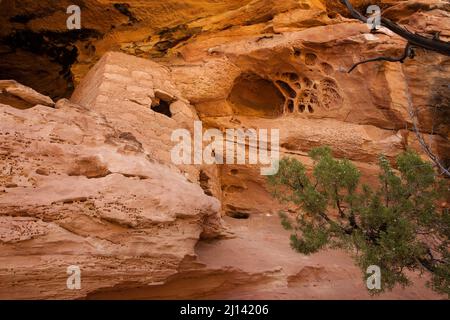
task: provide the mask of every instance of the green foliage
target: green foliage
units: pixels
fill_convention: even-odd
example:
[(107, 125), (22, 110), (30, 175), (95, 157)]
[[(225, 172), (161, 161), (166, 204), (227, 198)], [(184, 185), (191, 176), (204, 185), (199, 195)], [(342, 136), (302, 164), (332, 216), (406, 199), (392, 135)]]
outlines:
[(289, 231), (293, 229), (291, 224), (285, 212), (280, 211), (282, 212), (279, 212), (279, 216), (281, 221), (281, 223), (284, 228), (284, 229)]
[(437, 176), (431, 164), (422, 160), (414, 151), (407, 151), (396, 158), (396, 170), (392, 167), (390, 162), (382, 155), (379, 160), (380, 173), (378, 186), (372, 187), (360, 184), (360, 172), (350, 161), (333, 158), (331, 148), (322, 147), (311, 150), (310, 155), (314, 162), (312, 173), (308, 173), (304, 165), (295, 159), (287, 158), (281, 160), (278, 174), (268, 178), (275, 197), (285, 202), (289, 202), (299, 207), (297, 216), (279, 213), (284, 228), (291, 231), (291, 247), (302, 254), (311, 254), (327, 247), (335, 247), (350, 250), (364, 273), (370, 265), (380, 266), (382, 273), (382, 291), (391, 289), (396, 285), (407, 286), (410, 282), (405, 271), (410, 270), (430, 271), (432, 275), (431, 286), (436, 291), (450, 295), (450, 254), (449, 250), (450, 218), (448, 211), (439, 208), (439, 202), (447, 197), (448, 185)]

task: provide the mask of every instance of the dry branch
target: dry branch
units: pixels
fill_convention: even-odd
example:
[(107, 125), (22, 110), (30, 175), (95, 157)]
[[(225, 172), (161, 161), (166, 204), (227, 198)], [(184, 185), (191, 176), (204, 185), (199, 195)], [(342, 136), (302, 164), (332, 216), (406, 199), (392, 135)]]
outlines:
[[(412, 50), (413, 47), (418, 47), (445, 55), (450, 56), (450, 43), (440, 40), (438, 36), (431, 38), (426, 37), (409, 31), (405, 28), (395, 23), (388, 19), (381, 17), (380, 22), (381, 26), (385, 27), (396, 34), (408, 41), (406, 48), (405, 55), (407, 50)], [(410, 56), (407, 53), (406, 57), (395, 58), (387, 57), (382, 57), (365, 60), (354, 65), (349, 71), (350, 72), (354, 70), (358, 65), (369, 62), (377, 61), (381, 61), (402, 62)], [(340, 0), (347, 8), (353, 17), (367, 24), (368, 19), (353, 7), (349, 0)]]
[(349, 69), (348, 73), (350, 73), (358, 66), (365, 63), (373, 62), (378, 61), (399, 62), (403, 63), (405, 59), (410, 58), (414, 58), (415, 54), (413, 48), (409, 42), (406, 47), (402, 56), (397, 58), (398, 57), (387, 57), (383, 56), (369, 59), (361, 61), (355, 64)]

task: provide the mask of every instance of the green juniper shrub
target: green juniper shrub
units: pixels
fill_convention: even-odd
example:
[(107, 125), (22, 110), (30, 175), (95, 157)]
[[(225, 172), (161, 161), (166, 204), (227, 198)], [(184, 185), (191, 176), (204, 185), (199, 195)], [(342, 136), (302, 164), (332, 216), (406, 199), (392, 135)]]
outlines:
[(280, 169), (276, 175), (268, 177), (273, 194), (279, 200), (293, 204), (297, 209), (296, 215), (280, 212), (280, 217), (284, 228), (291, 231), (291, 247), (302, 254), (311, 254), (325, 248), (341, 248), (350, 251), (363, 272), (365, 279), (369, 276), (365, 272), (370, 265), (380, 266), (382, 289), (373, 293), (390, 290), (396, 285), (406, 286), (410, 284), (406, 271), (427, 271), (431, 273), (430, 286), (435, 290), (450, 296), (450, 254), (449, 249), (450, 215), (447, 209), (440, 206), (448, 195), (448, 183), (436, 174), (431, 164), (423, 160), (413, 151), (408, 150), (397, 157), (395, 170), (384, 156), (380, 156), (379, 163), (380, 172), (378, 186), (371, 187), (360, 182), (360, 171), (348, 160), (335, 159), (330, 148), (326, 147), (312, 149), (310, 156), (314, 162), (312, 173), (308, 174), (304, 164), (292, 158), (285, 158), (280, 161)]

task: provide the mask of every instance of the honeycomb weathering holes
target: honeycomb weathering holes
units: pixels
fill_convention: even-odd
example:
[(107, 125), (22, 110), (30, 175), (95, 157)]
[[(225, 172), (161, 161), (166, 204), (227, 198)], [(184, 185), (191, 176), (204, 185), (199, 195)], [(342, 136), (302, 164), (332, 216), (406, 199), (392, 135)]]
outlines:
[(298, 74), (297, 74), (293, 72), (287, 72), (282, 74), (283, 76), (284, 77), (288, 79), (292, 82), (294, 82), (299, 80), (299, 78)]
[[(283, 114), (304, 113), (311, 114), (319, 109), (323, 109), (327, 110), (341, 107), (343, 102), (337, 83), (334, 79), (327, 77), (319, 81), (314, 81), (305, 75), (300, 76), (297, 72), (278, 72), (275, 76), (264, 78), (252, 72), (242, 74), (236, 79), (228, 100), (232, 105), (235, 114), (240, 115), (270, 117), (277, 117)], [(320, 66), (322, 70), (325, 69), (329, 72), (333, 70), (332, 66), (323, 62)]]
[(299, 57), (300, 57), (302, 52), (300, 48), (298, 48), (294, 47), (293, 50), (293, 52), (294, 56)]
[(332, 66), (329, 64), (325, 62), (322, 62), (320, 65), (322, 72), (326, 74), (326, 75), (330, 75), (332, 74), (334, 70)]
[(287, 83), (281, 80), (276, 80), (276, 84), (280, 87), (281, 90), (285, 95), (290, 97), (291, 98), (295, 98), (297, 94), (295, 90), (291, 88), (291, 86)]
[(342, 106), (343, 100), (342, 96), (339, 93), (338, 86), (335, 80), (330, 78), (324, 78), (320, 83), (320, 89), (322, 98), (322, 102), (325, 108), (329, 109), (331, 108), (338, 107)]
[(307, 53), (305, 56), (305, 64), (309, 66), (315, 65), (317, 61), (317, 56), (315, 54), (311, 53)]
[(289, 99), (287, 103), (288, 103), (288, 111), (291, 113), (293, 113), (295, 109), (294, 102), (293, 100)]

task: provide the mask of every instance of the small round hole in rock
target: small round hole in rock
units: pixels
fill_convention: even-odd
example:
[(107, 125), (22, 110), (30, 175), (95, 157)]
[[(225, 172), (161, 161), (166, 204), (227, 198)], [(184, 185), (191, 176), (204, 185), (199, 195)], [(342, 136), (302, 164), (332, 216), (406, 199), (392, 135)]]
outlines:
[(304, 76), (303, 81), (306, 87), (310, 88), (313, 84), (313, 81), (307, 77), (305, 77)]
[(314, 65), (315, 65), (317, 60), (317, 56), (313, 53), (307, 53), (305, 56), (305, 64), (309, 66)]
[(160, 100), (160, 103), (157, 105), (151, 107), (152, 110), (156, 112), (164, 115), (168, 117), (172, 117), (172, 114), (170, 110), (170, 104), (167, 102), (163, 100)]
[(299, 76), (296, 73), (292, 72), (285, 72), (284, 74), (283, 72), (283, 77), (287, 80), (291, 81), (292, 82), (298, 81), (299, 80)]

